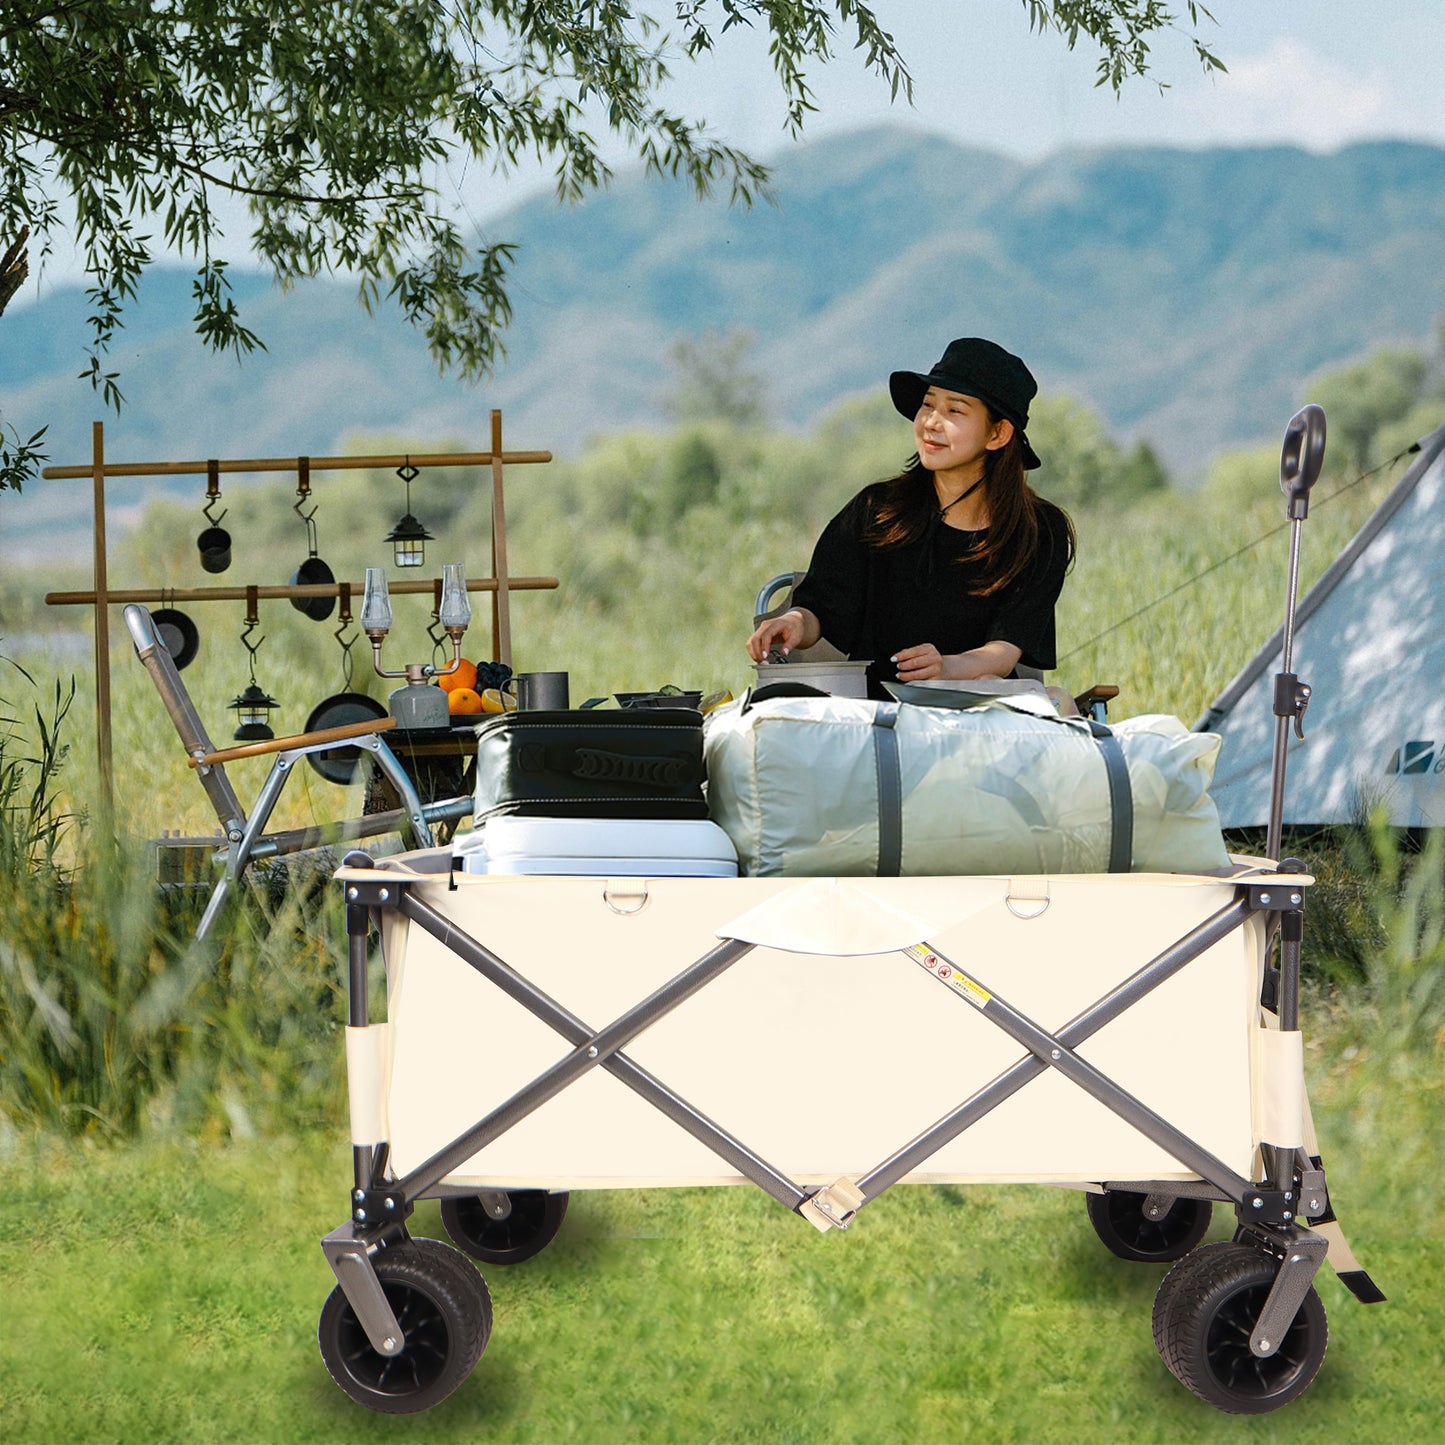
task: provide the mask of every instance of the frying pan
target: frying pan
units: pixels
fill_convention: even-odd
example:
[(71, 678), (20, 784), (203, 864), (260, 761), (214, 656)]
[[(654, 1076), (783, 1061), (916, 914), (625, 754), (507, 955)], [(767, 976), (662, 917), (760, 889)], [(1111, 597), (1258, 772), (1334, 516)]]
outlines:
[(170, 654), (178, 670), (184, 669), (197, 655), (199, 648), (199, 635), (195, 623), (187, 614), (172, 608), (159, 608), (151, 612), (151, 618), (162, 643)]
[[(313, 550), (290, 577), (290, 585), (301, 586), (331, 584), (336, 582), (332, 569)], [(325, 621), (336, 607), (336, 597), (328, 596), (291, 598), (291, 606), (314, 620)]]
[[(386, 706), (364, 694), (347, 691), (323, 699), (308, 717), (305, 730), (309, 733), (352, 724), (385, 718), (389, 715)], [(358, 746), (341, 744), (333, 748), (308, 754), (307, 761), (325, 780), (342, 785), (351, 783), (360, 755)]]

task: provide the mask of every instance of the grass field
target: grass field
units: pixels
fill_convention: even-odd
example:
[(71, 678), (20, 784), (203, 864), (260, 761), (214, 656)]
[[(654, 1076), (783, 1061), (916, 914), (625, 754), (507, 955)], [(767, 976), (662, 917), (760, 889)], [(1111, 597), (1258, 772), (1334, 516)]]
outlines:
[[(1439, 1084), (1421, 1069), (1402, 1076), (1333, 1054), (1351, 1021), (1333, 1017), (1309, 1037), (1316, 1112), (1337, 1209), (1359, 1257), (1391, 1298), (1370, 1308), (1352, 1300), (1326, 1268), (1319, 1279), (1332, 1339), (1320, 1377), (1304, 1397), (1271, 1416), (1222, 1416), (1197, 1400), (1170, 1377), (1151, 1344), (1150, 1307), (1163, 1267), (1128, 1264), (1104, 1251), (1076, 1194), (1039, 1188), (901, 1186), (864, 1211), (848, 1234), (821, 1236), (753, 1189), (577, 1193), (557, 1241), (530, 1263), (484, 1269), (497, 1312), (491, 1344), (469, 1381), (434, 1411), (408, 1420), (376, 1416), (351, 1403), (330, 1383), (315, 1346), (315, 1320), (332, 1281), (316, 1242), (345, 1215), (350, 1156), (341, 1132), (225, 1142), (157, 1141), (113, 1150), (11, 1138), (6, 1164), (13, 1181), (0, 1232), (6, 1327), (0, 1334), (0, 1419), (7, 1442), (297, 1441), (718, 1442), (1263, 1442), (1329, 1437), (1367, 1445), (1445, 1441), (1445, 1233), (1435, 1163), (1445, 1142)], [(419, 1206), (415, 1232), (444, 1238), (435, 1205)], [(1217, 1216), (1210, 1237), (1227, 1237), (1230, 1219)]]

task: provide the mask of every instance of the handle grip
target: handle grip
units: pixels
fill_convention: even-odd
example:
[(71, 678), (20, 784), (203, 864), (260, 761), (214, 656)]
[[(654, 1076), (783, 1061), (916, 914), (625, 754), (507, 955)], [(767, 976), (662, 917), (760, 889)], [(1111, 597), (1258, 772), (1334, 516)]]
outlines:
[(1288, 500), (1288, 515), (1292, 520), (1307, 516), (1309, 493), (1319, 477), (1325, 453), (1326, 437), (1326, 419), (1324, 410), (1316, 404), (1306, 404), (1288, 423), (1282, 448), (1280, 468), (1280, 486)]

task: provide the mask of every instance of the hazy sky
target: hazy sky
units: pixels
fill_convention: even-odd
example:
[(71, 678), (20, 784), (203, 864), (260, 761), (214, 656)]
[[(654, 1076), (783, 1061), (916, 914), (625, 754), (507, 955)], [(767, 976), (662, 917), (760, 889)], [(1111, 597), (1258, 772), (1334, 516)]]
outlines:
[[(1164, 36), (1155, 47), (1154, 80), (1130, 80), (1120, 97), (1094, 86), (1096, 52), (1083, 41), (1072, 53), (1057, 34), (1031, 34), (1023, 0), (875, 0), (880, 19), (896, 38), (915, 79), (914, 105), (890, 104), (887, 87), (845, 46), (833, 63), (809, 73), (819, 108), (805, 129), (811, 137), (884, 120), (942, 132), (970, 144), (1031, 159), (1065, 146), (1125, 143), (1183, 145), (1291, 143), (1326, 151), (1364, 138), (1403, 137), (1445, 144), (1445, 89), (1438, 70), (1445, 55), (1445, 0), (1211, 0), (1216, 22), (1201, 31), (1228, 68), (1228, 74), (1207, 77), (1179, 36)], [(783, 128), (784, 109), (761, 36), (734, 30), (699, 64), (678, 60), (668, 102), (692, 119), (705, 118), (719, 137), (765, 158), (790, 143)], [(473, 165), (450, 183), (457, 212), (481, 223), (549, 185), (546, 172), (535, 169), (500, 179)], [(79, 274), (62, 241), (43, 278), (35, 277), (15, 305)], [(242, 207), (222, 202), (217, 207), (231, 238), (222, 253), (244, 266), (247, 219)], [(670, 18), (669, 0), (651, 0), (655, 14)], [(628, 162), (619, 145), (608, 156), (618, 169)]]
[[(1291, 143), (1325, 151), (1362, 139), (1405, 137), (1445, 144), (1445, 89), (1438, 70), (1445, 55), (1445, 0), (1212, 0), (1213, 23), (1200, 30), (1229, 73), (1208, 77), (1181, 36), (1164, 36), (1155, 47), (1155, 80), (1130, 80), (1119, 97), (1094, 85), (1097, 52), (1083, 41), (1071, 52), (1057, 34), (1031, 34), (1023, 0), (877, 0), (876, 11), (899, 45), (915, 80), (914, 104), (890, 103), (887, 89), (846, 47), (831, 64), (810, 74), (819, 109), (806, 126), (811, 137), (885, 119), (944, 132), (960, 140), (1024, 157), (1039, 157), (1063, 146), (1130, 143), (1184, 145)], [(722, 138), (764, 156), (785, 145), (784, 110), (761, 37), (733, 32), (701, 64), (678, 63), (670, 101), (692, 119), (704, 117)], [(539, 184), (536, 176), (504, 182), (473, 173), (462, 184), (463, 203), (477, 217), (493, 214)]]
[[(1022, 0), (881, 0), (876, 9), (897, 40), (915, 76), (915, 121), (1017, 155), (1038, 156), (1068, 144), (1129, 141), (1180, 144), (1292, 142), (1327, 150), (1360, 138), (1407, 136), (1445, 143), (1445, 90), (1438, 71), (1445, 54), (1445, 2), (1433, 0), (1211, 0), (1216, 25), (1203, 24), (1200, 31), (1230, 72), (1212, 79), (1204, 75), (1187, 44), (1168, 36), (1157, 45), (1157, 78), (1170, 86), (1163, 93), (1147, 80), (1129, 82), (1120, 98), (1094, 87), (1095, 51), (1083, 42), (1071, 53), (1059, 36), (1030, 34)], [(748, 145), (767, 146), (778, 136), (782, 113), (757, 80), (767, 63), (754, 45), (752, 63), (719, 62), (684, 79), (682, 92), (716, 123)], [(889, 115), (887, 88), (866, 78), (850, 53), (816, 79), (821, 104), (816, 131)]]

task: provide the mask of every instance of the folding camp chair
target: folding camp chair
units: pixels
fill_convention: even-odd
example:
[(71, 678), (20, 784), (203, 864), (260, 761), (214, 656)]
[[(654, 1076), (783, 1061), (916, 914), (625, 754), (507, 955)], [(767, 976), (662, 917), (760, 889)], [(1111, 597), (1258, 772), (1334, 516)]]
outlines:
[[(216, 858), (225, 867), (209, 898), (195, 936), (206, 935), (233, 885), (253, 860), (293, 854), (341, 841), (397, 833), (411, 846), (426, 848), (436, 843), (430, 825), (458, 820), (472, 812), (471, 797), (456, 797), (423, 804), (409, 775), (379, 734), (395, 726), (395, 719), (387, 718), (216, 750), (146, 607), (132, 604), (125, 608), (125, 619), (140, 659), (148, 670), (220, 822), (225, 841), (218, 847)], [(337, 748), (340, 743), (354, 748), (386, 777), (400, 799), (401, 807), (315, 827), (267, 833), (265, 828), (294, 767), (306, 755)], [(234, 759), (274, 754), (273, 765), (248, 814), (226, 774), (224, 765)]]
[[(755, 601), (753, 624), (755, 628), (768, 618), (780, 615), (792, 605), (793, 589), (807, 575), (803, 571), (777, 574), (762, 586)], [(1096, 684), (1073, 698), (1080, 715), (1101, 722), (1106, 720), (1107, 703), (1118, 696), (1118, 686), (1105, 684)], [(824, 638), (810, 648), (793, 650), (791, 660), (799, 662), (813, 661), (822, 662), (839, 660), (845, 655)], [(1044, 674), (1040, 670), (1021, 665), (1015, 670), (1019, 676), (1045, 682)]]

